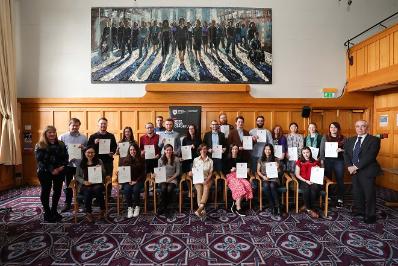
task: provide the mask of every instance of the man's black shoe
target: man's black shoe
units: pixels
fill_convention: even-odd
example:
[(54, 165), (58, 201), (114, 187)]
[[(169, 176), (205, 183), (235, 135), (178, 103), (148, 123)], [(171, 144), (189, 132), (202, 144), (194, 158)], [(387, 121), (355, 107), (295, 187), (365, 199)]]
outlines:
[(371, 217), (364, 218), (364, 223), (368, 224), (372, 224), (376, 223), (376, 216), (369, 216)]

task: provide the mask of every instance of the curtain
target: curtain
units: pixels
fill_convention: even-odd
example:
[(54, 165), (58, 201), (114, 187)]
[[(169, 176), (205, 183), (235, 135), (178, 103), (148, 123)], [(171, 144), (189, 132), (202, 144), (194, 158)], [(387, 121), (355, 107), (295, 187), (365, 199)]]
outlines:
[(12, 27), (12, 15), (11, 2), (14, 0), (0, 0), (0, 112), (1, 116), (0, 141), (0, 164), (9, 165), (16, 165), (21, 164), (21, 149), (19, 136), (17, 110), (16, 85), (16, 78), (15, 55), (14, 41)]

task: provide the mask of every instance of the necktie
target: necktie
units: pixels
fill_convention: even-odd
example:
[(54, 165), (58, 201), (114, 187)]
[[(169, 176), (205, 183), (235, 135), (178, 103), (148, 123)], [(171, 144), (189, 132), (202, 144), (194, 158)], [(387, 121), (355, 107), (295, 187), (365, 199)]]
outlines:
[(361, 148), (361, 141), (362, 137), (358, 137), (357, 140), (356, 144), (355, 144), (353, 152), (352, 161), (353, 164), (357, 164), (359, 161), (359, 155)]

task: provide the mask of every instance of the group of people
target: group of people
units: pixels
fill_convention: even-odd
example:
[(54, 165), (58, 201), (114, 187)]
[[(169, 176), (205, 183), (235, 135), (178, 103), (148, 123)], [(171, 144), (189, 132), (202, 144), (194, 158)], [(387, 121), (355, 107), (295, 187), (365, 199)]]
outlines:
[[(240, 216), (245, 216), (241, 201), (253, 199), (253, 189), (249, 179), (238, 175), (243, 167), (244, 173), (255, 175), (262, 179), (263, 188), (268, 199), (270, 210), (274, 215), (281, 215), (281, 203), (279, 199), (278, 190), (285, 172), (296, 178), (303, 193), (304, 204), (301, 209), (313, 218), (319, 218), (319, 210), (317, 204), (322, 184), (311, 182), (311, 168), (316, 167), (324, 168), (325, 176), (335, 179), (337, 184), (336, 197), (336, 208), (343, 208), (345, 168), (351, 174), (353, 187), (353, 214), (362, 216), (365, 223), (374, 223), (376, 219), (375, 207), (376, 203), (375, 178), (381, 170), (376, 159), (380, 146), (380, 140), (368, 133), (368, 123), (362, 119), (355, 123), (357, 136), (350, 138), (343, 137), (339, 122), (330, 123), (328, 132), (322, 136), (318, 131), (315, 123), (309, 123), (306, 137), (298, 133), (298, 123), (292, 122), (289, 126), (289, 132), (285, 135), (281, 126), (277, 125), (270, 131), (264, 127), (265, 119), (261, 115), (256, 118), (256, 127), (248, 131), (244, 127), (244, 116), (235, 117), (235, 126), (228, 124), (227, 115), (221, 112), (218, 120), (211, 121), (210, 131), (205, 133), (202, 140), (195, 125), (189, 125), (185, 137), (174, 130), (174, 120), (170, 118), (163, 121), (163, 117), (157, 116), (155, 125), (149, 121), (145, 126), (146, 134), (140, 137), (139, 142), (135, 140), (131, 127), (124, 127), (122, 139), (117, 143), (114, 135), (107, 131), (107, 120), (104, 116), (98, 120), (98, 131), (87, 138), (79, 132), (80, 122), (77, 118), (71, 118), (68, 131), (57, 138), (56, 130), (52, 125), (45, 128), (40, 139), (35, 148), (38, 176), (42, 187), (41, 196), (44, 212), (44, 220), (48, 222), (59, 221), (62, 217), (57, 210), (63, 184), (65, 180), (65, 204), (62, 212), (70, 211), (72, 200), (72, 192), (69, 186), (73, 176), (78, 183), (80, 192), (84, 197), (84, 204), (87, 220), (93, 222), (92, 199), (96, 198), (100, 208), (100, 217), (105, 216), (104, 189), (104, 179), (113, 175), (113, 160), (115, 155), (119, 155), (119, 166), (129, 166), (131, 181), (121, 184), (127, 206), (127, 218), (136, 217), (140, 214), (140, 196), (145, 178), (149, 174), (156, 179), (155, 167), (165, 167), (166, 181), (159, 183), (160, 193), (159, 214), (170, 215), (174, 213), (175, 189), (180, 177), (193, 178), (197, 170), (203, 171), (203, 182), (194, 183), (197, 205), (195, 215), (203, 218), (206, 214), (206, 204), (216, 176), (224, 176), (232, 194), (233, 202), (230, 210)], [(102, 183), (89, 183), (89, 175), (96, 169), (101, 172)], [(72, 146), (82, 149), (82, 158), (70, 158)], [(330, 157), (325, 146), (335, 142), (337, 156)], [(182, 146), (191, 150), (191, 159), (182, 159)], [(127, 154), (122, 154), (120, 144), (128, 145)], [(100, 146), (101, 142), (107, 143), (108, 149), (104, 152)], [(51, 208), (48, 202), (52, 186), (53, 194)], [(278, 173), (271, 177), (271, 172)], [(252, 144), (247, 147), (248, 140)], [(108, 191), (112, 189), (111, 184)]]
[(197, 20), (193, 22), (187, 22), (184, 18), (180, 18), (178, 22), (174, 22), (170, 23), (167, 19), (162, 22), (155, 21), (141, 21), (141, 23), (133, 22), (126, 19), (121, 21), (117, 28), (116, 24), (110, 26), (108, 21), (103, 29), (100, 41), (100, 51), (103, 58), (106, 58), (108, 54), (116, 48), (121, 50), (121, 57), (124, 57), (126, 49), (130, 55), (134, 49), (139, 49), (139, 57), (143, 56), (143, 49), (148, 50), (151, 45), (154, 51), (161, 47), (161, 53), (164, 59), (169, 54), (170, 48), (173, 53), (178, 49), (179, 58), (181, 63), (184, 63), (184, 57), (187, 49), (193, 50), (197, 59), (202, 59), (201, 50), (205, 53), (209, 51), (217, 55), (221, 46), (227, 54), (231, 53), (233, 57), (236, 57), (236, 46), (239, 45), (247, 51), (248, 58), (255, 61), (263, 62), (265, 59), (258, 31), (255, 22), (249, 22), (247, 26), (244, 22), (239, 22), (235, 23), (231, 20), (226, 23), (213, 20), (209, 22), (205, 21)]

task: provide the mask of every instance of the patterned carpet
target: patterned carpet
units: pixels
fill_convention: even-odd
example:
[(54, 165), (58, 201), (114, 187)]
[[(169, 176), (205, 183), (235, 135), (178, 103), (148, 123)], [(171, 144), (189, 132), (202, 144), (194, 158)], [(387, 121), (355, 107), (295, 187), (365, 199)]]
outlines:
[(64, 216), (63, 223), (53, 224), (43, 223), (38, 188), (25, 188), (21, 191), (13, 190), (0, 195), (0, 208), (12, 207), (12, 211), (0, 210), (0, 246), (1, 250), (0, 265), (191, 265), (398, 265), (398, 210), (385, 207), (382, 198), (378, 197), (378, 210), (386, 214), (385, 218), (379, 218), (377, 224), (368, 225), (350, 215), (349, 210), (344, 208), (338, 211), (332, 208), (327, 219), (313, 220), (305, 214), (289, 213), (280, 218), (272, 216), (267, 209), (260, 212), (250, 211), (248, 217), (240, 217), (223, 209), (208, 209), (207, 219), (202, 221), (192, 214), (185, 212), (170, 219), (149, 214), (126, 220), (125, 216), (117, 216), (115, 206), (111, 205), (110, 214), (107, 220), (98, 221), (94, 224), (88, 224), (80, 214), (77, 225), (73, 223), (73, 217), (69, 214)]

